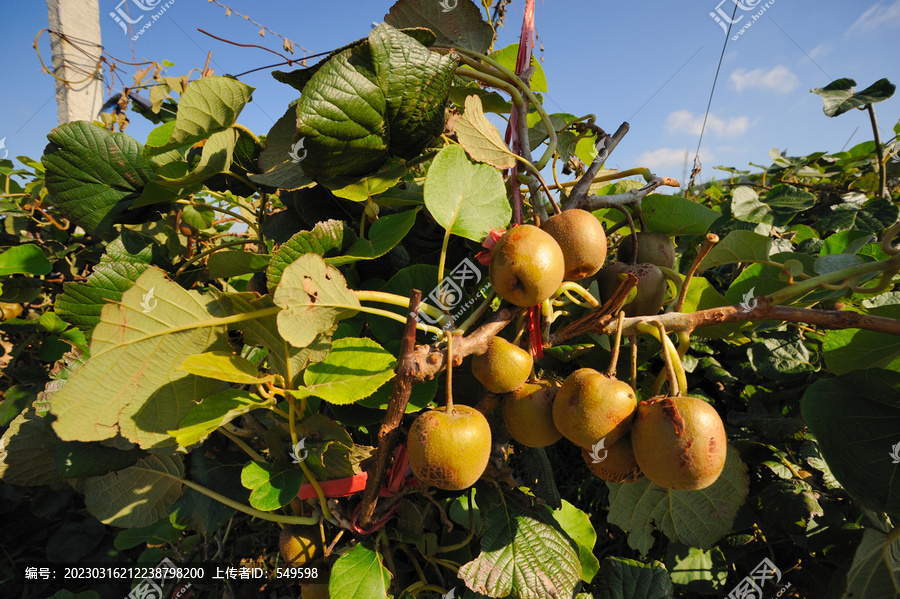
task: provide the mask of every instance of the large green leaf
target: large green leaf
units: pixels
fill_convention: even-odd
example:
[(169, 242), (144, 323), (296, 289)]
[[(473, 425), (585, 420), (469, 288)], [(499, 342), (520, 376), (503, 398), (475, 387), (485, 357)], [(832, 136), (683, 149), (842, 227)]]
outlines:
[[(643, 199), (641, 204), (648, 231), (661, 232), (671, 236), (680, 235), (701, 235), (706, 233), (714, 221), (720, 217), (721, 213), (712, 210), (703, 205), (682, 197), (657, 194), (650, 194)], [(640, 183), (635, 186), (640, 188)]]
[(859, 92), (855, 91), (856, 82), (848, 78), (842, 78), (832, 82), (824, 88), (814, 88), (810, 92), (820, 95), (823, 101), (823, 110), (827, 116), (834, 117), (867, 104), (880, 102), (889, 99), (894, 93), (897, 87), (885, 78), (879, 80), (866, 89)]
[(657, 561), (647, 564), (625, 558), (615, 557), (607, 557), (601, 565), (597, 578), (597, 591), (595, 599), (668, 599), (674, 596), (674, 589), (668, 573), (663, 565)]
[(124, 451), (97, 443), (71, 442), (57, 442), (53, 447), (53, 452), (56, 469), (62, 476), (69, 478), (77, 478), (102, 475), (112, 471), (123, 469), (134, 464), (142, 453), (137, 450)]
[(574, 540), (578, 548), (579, 558), (582, 568), (582, 580), (589, 584), (599, 569), (599, 562), (594, 555), (593, 550), (597, 540), (597, 535), (588, 515), (563, 499), (561, 508), (552, 512), (553, 517), (570, 538)]
[(858, 599), (900, 599), (900, 538), (896, 538), (889, 544), (887, 536), (875, 530), (866, 529), (854, 556), (853, 562), (847, 575), (847, 588), (843, 597)]
[(143, 157), (141, 144), (123, 133), (113, 133), (84, 121), (76, 121), (61, 125), (50, 132), (48, 139), (50, 144), (45, 150), (42, 162), (46, 170), (46, 186), (52, 203), (61, 215), (80, 226), (91, 235), (105, 235), (140, 195), (144, 186), (154, 177), (149, 162)]
[(170, 509), (181, 494), (182, 483), (160, 474), (161, 473), (184, 478), (184, 465), (180, 456), (151, 455), (138, 461), (136, 465), (102, 476), (87, 479), (84, 484), (85, 504), (89, 512), (105, 524), (127, 528), (149, 526), (168, 516)]
[[(491, 57), (509, 70), (515, 73), (519, 50), (519, 43), (517, 42), (491, 53)], [(542, 92), (548, 92), (548, 86), (545, 73), (540, 62), (536, 56), (532, 55), (530, 65), (534, 70), (529, 80), (529, 86), (533, 91)]]
[(25, 244), (12, 247), (0, 253), (0, 277), (15, 274), (29, 274), (37, 276), (48, 274), (52, 267), (44, 254), (36, 244)]
[(713, 248), (699, 266), (698, 271), (702, 271), (712, 267), (730, 263), (764, 261), (768, 259), (772, 244), (771, 239), (766, 236), (746, 230), (733, 230)]
[(691, 491), (671, 490), (656, 485), (645, 478), (633, 483), (606, 483), (610, 490), (610, 506), (608, 521), (628, 532), (628, 545), (646, 555), (654, 543), (653, 529), (657, 528), (673, 541), (700, 548), (710, 548), (731, 529), (738, 509), (745, 501), (749, 488), (749, 480), (746, 466), (740, 459), (737, 451), (729, 445), (725, 465), (721, 475), (712, 485), (704, 489)]
[(332, 567), (329, 585), (329, 596), (344, 599), (384, 599), (388, 597), (387, 590), (391, 580), (391, 572), (384, 566), (382, 555), (363, 543), (358, 543), (351, 549), (339, 557)]
[(273, 404), (275, 400), (267, 401), (245, 390), (232, 389), (208, 396), (195, 406), (189, 412), (181, 421), (177, 429), (168, 431), (182, 447), (188, 447), (201, 441), (221, 426), (248, 412)]
[(262, 511), (270, 511), (278, 509), (286, 505), (296, 497), (305, 479), (303, 472), (297, 465), (282, 461), (274, 463), (249, 462), (243, 469), (241, 473), (241, 484), (245, 487), (252, 490), (249, 499), (251, 506)]
[(270, 290), (275, 288), (278, 284), (286, 267), (303, 255), (309, 253), (314, 253), (325, 257), (340, 251), (344, 244), (344, 237), (349, 231), (344, 221), (332, 220), (319, 221), (311, 231), (300, 231), (283, 244), (272, 254), (267, 272), (268, 285)]
[(285, 269), (281, 280), (274, 293), (273, 300), (282, 310), (277, 317), (278, 331), (287, 341), (296, 347), (305, 347), (312, 343), (318, 335), (330, 330), (340, 320), (354, 316), (357, 312), (360, 305), (355, 293), (349, 289), (341, 273), (334, 266), (328, 266), (320, 255), (309, 253), (298, 258)]
[(451, 233), (479, 242), (485, 239), (492, 229), (505, 229), (510, 222), (511, 212), (502, 178), (496, 168), (483, 164), (473, 164), (460, 146), (448, 146), (441, 150), (432, 162), (425, 180), (424, 195), (426, 207), (438, 223)]
[[(855, 370), (861, 370), (869, 368), (883, 368), (894, 371), (900, 371), (900, 336), (862, 329), (827, 330), (822, 347), (827, 366), (832, 373), (840, 375)], [(900, 305), (894, 304), (862, 310), (853, 310), (881, 317), (900, 319)]]
[(232, 127), (252, 94), (253, 88), (233, 78), (218, 76), (200, 78), (190, 83), (179, 101), (176, 120), (157, 129), (171, 134), (164, 139), (165, 135), (151, 136), (145, 149), (148, 155), (159, 154), (172, 149), (193, 144)]
[(433, 52), (411, 37), (386, 24), (380, 24), (371, 31), (368, 37), (377, 83), (386, 98), (386, 114), (389, 124), (389, 144), (391, 153), (407, 159), (417, 156), (433, 138), (441, 134), (444, 128), (445, 110), (457, 60), (453, 54), (443, 55)]
[(208, 257), (207, 266), (211, 279), (225, 279), (250, 273), (262, 272), (268, 267), (270, 255), (264, 254), (259, 254), (247, 251), (233, 250), (216, 251)]
[(419, 208), (377, 218), (368, 231), (368, 239), (361, 238), (354, 241), (352, 245), (339, 256), (326, 257), (325, 262), (330, 265), (341, 266), (363, 260), (375, 259), (385, 254), (398, 245), (410, 230), (415, 222)]
[(239, 131), (233, 127), (211, 134), (203, 146), (199, 162), (189, 172), (177, 177), (169, 177), (158, 175), (154, 181), (158, 185), (170, 189), (179, 189), (203, 182), (217, 174), (228, 172), (232, 164), (235, 146), (239, 138)]
[(381, 165), (387, 157), (388, 127), (385, 117), (386, 101), (384, 93), (377, 85), (368, 46), (347, 49), (327, 61), (313, 76), (307, 84), (297, 106), (298, 137), (303, 140), (307, 153), (301, 164), (304, 173), (310, 177), (323, 179), (366, 174)]
[(247, 385), (261, 384), (271, 380), (272, 376), (261, 376), (257, 368), (252, 362), (229, 351), (219, 350), (188, 356), (182, 363), (179, 369), (198, 376), (216, 379), (226, 382)]
[(867, 200), (862, 195), (863, 203), (845, 202), (831, 207), (832, 213), (821, 217), (817, 227), (822, 231), (862, 231), (874, 233), (879, 233), (897, 221), (900, 211), (896, 205), (884, 198), (872, 198)]
[(177, 370), (187, 356), (213, 349), (225, 349), (225, 327), (202, 324), (211, 320), (215, 299), (192, 291), (186, 291), (166, 278), (161, 270), (151, 266), (121, 298), (121, 303), (104, 305), (100, 322), (94, 330), (90, 358), (51, 399), (51, 411), (58, 417), (53, 424), (55, 432), (63, 440), (96, 441), (112, 438), (118, 433), (145, 448), (172, 443), (166, 431), (176, 428), (179, 421), (200, 398), (221, 389), (221, 383)]
[(479, 492), (479, 507), (487, 512), (481, 542), (481, 552), (478, 557), (462, 566), (457, 573), (470, 589), (490, 597), (514, 596), (520, 599), (543, 599), (547, 597), (571, 597), (582, 576), (579, 557), (570, 540), (557, 529), (517, 504), (513, 499), (500, 496), (497, 502), (487, 501), (487, 495)]
[(900, 515), (900, 465), (892, 460), (892, 449), (900, 439), (897, 433), (900, 429), (900, 374), (885, 369), (858, 370), (833, 378), (816, 381), (805, 390), (801, 403), (803, 419), (817, 439), (823, 455), (837, 480), (852, 497), (875, 510)]
[(0, 480), (12, 485), (31, 486), (47, 485), (62, 480), (54, 468), (53, 447), (58, 441), (46, 419), (37, 417), (32, 410), (27, 410), (15, 418), (0, 438)]
[(334, 341), (331, 351), (324, 361), (309, 366), (304, 376), (305, 383), (309, 393), (335, 404), (346, 404), (353, 403), (367, 397), (389, 380), (393, 378), (396, 359), (372, 340), (363, 338), (342, 338)]
[(265, 147), (259, 157), (259, 166), (262, 174), (252, 174), (248, 177), (255, 183), (290, 190), (298, 189), (313, 184), (312, 180), (304, 174), (300, 163), (309, 155), (303, 144), (297, 145), (301, 140), (296, 139), (297, 129), (297, 109), (295, 104), (291, 104), (287, 111), (275, 124), (266, 136)]
[(456, 121), (456, 132), (460, 144), (474, 160), (486, 163), (497, 168), (507, 169), (515, 165), (516, 160), (499, 131), (484, 115), (481, 100), (478, 95), (468, 95), (465, 100), (465, 113)]
[(451, 3), (443, 4), (429, 0), (400, 0), (393, 4), (389, 12), (384, 18), (384, 22), (398, 29), (406, 28), (425, 27), (436, 33), (436, 45), (461, 47), (478, 53), (485, 53), (492, 44), (494, 32), (492, 27), (482, 19), (481, 11), (476, 4), (470, 0), (459, 0), (450, 11), (446, 9)]

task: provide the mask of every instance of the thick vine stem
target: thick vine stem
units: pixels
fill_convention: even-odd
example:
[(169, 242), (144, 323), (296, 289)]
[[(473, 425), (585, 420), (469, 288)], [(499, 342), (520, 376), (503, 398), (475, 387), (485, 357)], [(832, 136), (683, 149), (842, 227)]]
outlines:
[(638, 283), (638, 279), (632, 274), (628, 274), (626, 278), (619, 286), (610, 299), (597, 309), (574, 322), (569, 324), (550, 336), (549, 346), (559, 345), (564, 341), (581, 335), (588, 332), (601, 330), (613, 320), (613, 315), (617, 313), (625, 302), (630, 292)]
[(580, 207), (580, 204), (587, 199), (591, 184), (596, 176), (611, 153), (629, 131), (630, 126), (627, 122), (623, 122), (612, 136), (606, 136), (601, 138), (596, 145), (598, 153), (584, 174), (573, 187), (568, 200), (564, 206), (564, 209)]
[(400, 435), (400, 424), (406, 409), (415, 379), (413, 375), (414, 366), (412, 362), (415, 340), (418, 308), (421, 301), (421, 291), (413, 289), (410, 294), (406, 324), (402, 339), (399, 357), (387, 411), (378, 434), (378, 444), (373, 462), (367, 470), (368, 477), (363, 494), (360, 515), (360, 528), (369, 530), (375, 522), (375, 509), (379, 491), (391, 457)]
[(606, 208), (624, 204), (634, 204), (639, 205), (643, 198), (661, 186), (680, 187), (680, 182), (674, 178), (666, 177), (655, 177), (643, 187), (618, 194), (599, 196), (595, 195), (591, 196), (586, 196), (581, 199), (575, 199), (571, 197), (565, 206), (566, 209), (575, 208), (579, 208), (590, 211), (602, 208)]

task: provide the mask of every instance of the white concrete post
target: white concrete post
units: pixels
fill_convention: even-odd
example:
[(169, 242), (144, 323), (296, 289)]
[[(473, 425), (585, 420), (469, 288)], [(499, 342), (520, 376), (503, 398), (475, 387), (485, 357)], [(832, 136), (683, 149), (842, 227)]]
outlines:
[[(101, 34), (99, 16), (99, 0), (47, 0), (49, 29), (54, 32), (63, 34), (72, 39), (72, 43), (64, 40), (54, 33), (50, 35), (54, 72), (62, 81), (57, 80), (56, 92), (58, 105), (59, 124), (77, 120), (94, 121), (103, 104), (102, 75), (99, 71), (89, 78), (89, 74), (96, 70), (101, 53)], [(71, 81), (68, 85), (64, 81)]]

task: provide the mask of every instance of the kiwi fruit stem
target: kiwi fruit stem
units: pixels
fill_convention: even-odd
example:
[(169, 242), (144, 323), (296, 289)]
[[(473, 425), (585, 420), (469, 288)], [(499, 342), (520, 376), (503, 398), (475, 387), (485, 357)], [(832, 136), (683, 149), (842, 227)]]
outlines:
[(677, 302), (679, 296), (680, 296), (684, 280), (681, 275), (668, 267), (658, 266), (663, 275), (675, 285), (676, 289), (674, 299), (670, 307), (674, 307), (674, 303)]
[(624, 311), (620, 310), (618, 314), (618, 322), (616, 332), (615, 341), (613, 347), (609, 365), (606, 373), (608, 377), (615, 378), (617, 366), (619, 356), (623, 325), (625, 316), (624, 315)]
[(453, 360), (453, 335), (451, 331), (446, 331), (447, 347), (447, 358), (446, 391), (446, 413), (449, 414), (453, 412), (452, 378)]
[(574, 292), (583, 299), (594, 309), (600, 308), (600, 302), (589, 292), (582, 286), (576, 282), (572, 281), (564, 281), (550, 299), (555, 299), (559, 296), (564, 294), (573, 302), (571, 303), (579, 304), (579, 302), (570, 296), (568, 292)]
[[(690, 335), (685, 331), (680, 331), (675, 334), (678, 338), (678, 345), (677, 352), (679, 359), (683, 358), (686, 354), (690, 346)], [(662, 386), (666, 379), (666, 371), (661, 371), (654, 382), (650, 395), (655, 396), (660, 394)]]
[(661, 322), (656, 321), (656, 326), (649, 323), (640, 323), (635, 327), (638, 331), (652, 335), (660, 341), (663, 347), (662, 351), (663, 357), (667, 364), (667, 369), (671, 363), (674, 373), (674, 385), (670, 379), (670, 395), (678, 395), (678, 389), (681, 388), (687, 394), (687, 386), (686, 375), (677, 350), (671, 340), (669, 339)]
[(660, 339), (662, 342), (662, 353), (666, 367), (666, 371), (670, 389), (670, 395), (679, 396), (684, 392), (688, 392), (686, 388), (682, 389), (675, 373), (672, 354), (669, 345), (671, 342), (668, 338), (663, 322), (657, 321), (655, 324), (659, 331)]

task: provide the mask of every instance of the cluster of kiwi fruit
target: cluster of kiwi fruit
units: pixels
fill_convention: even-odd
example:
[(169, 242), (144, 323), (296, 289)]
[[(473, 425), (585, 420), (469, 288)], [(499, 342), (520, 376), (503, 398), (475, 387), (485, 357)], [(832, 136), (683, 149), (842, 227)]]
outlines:
[[(654, 483), (670, 489), (701, 489), (713, 483), (724, 468), (726, 445), (724, 426), (715, 409), (701, 399), (686, 396), (656, 397), (639, 403), (631, 386), (614, 377), (614, 364), (605, 374), (586, 367), (575, 371), (560, 384), (547, 380), (529, 381), (533, 367), (532, 353), (500, 337), (493, 337), (472, 361), (472, 373), (490, 392), (502, 395), (501, 406), (506, 427), (517, 442), (530, 447), (546, 447), (565, 437), (580, 448), (592, 473), (610, 482), (633, 482), (645, 475)], [(667, 281), (660, 267), (673, 268), (675, 259), (674, 243), (666, 234), (635, 232), (621, 240), (618, 261), (606, 265), (607, 239), (600, 221), (586, 210), (570, 209), (548, 219), (541, 227), (526, 225), (515, 226), (497, 241), (490, 260), (490, 281), (499, 296), (517, 306), (530, 307), (551, 298), (564, 281), (577, 281), (596, 275), (603, 301), (617, 290), (623, 273), (634, 273), (638, 279), (636, 296), (623, 308), (626, 316), (657, 314), (664, 301)], [(468, 406), (453, 406), (450, 400), (447, 407), (420, 413), (409, 430), (408, 443), (410, 466), (419, 481), (446, 490), (462, 490), (474, 484), (485, 471), (491, 451), (491, 431), (484, 414)], [(594, 459), (600, 440), (605, 452), (602, 460)]]

